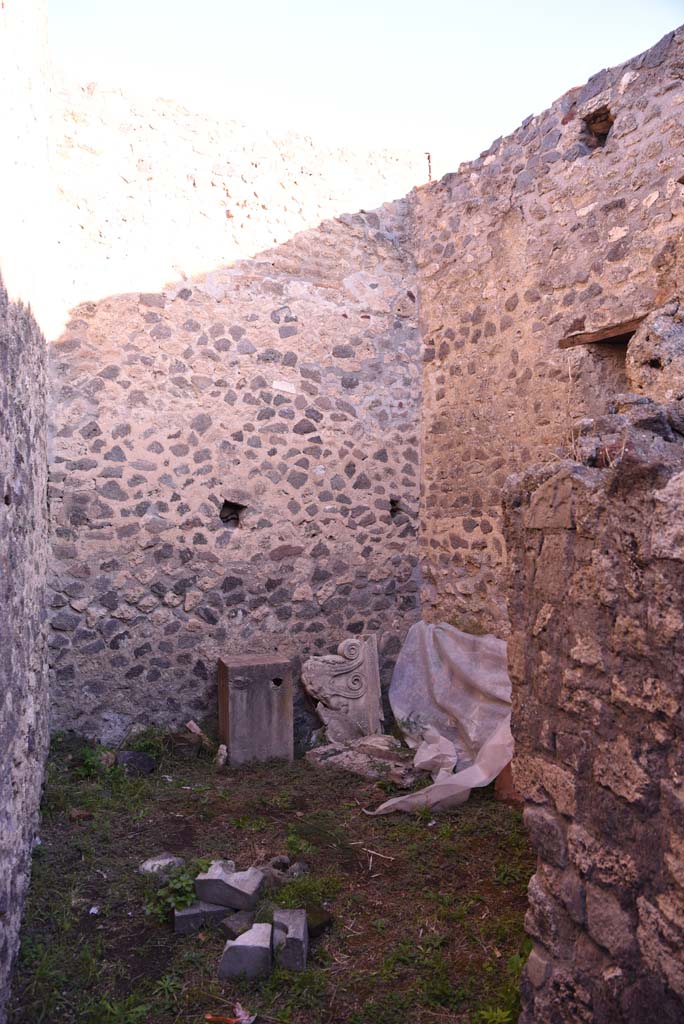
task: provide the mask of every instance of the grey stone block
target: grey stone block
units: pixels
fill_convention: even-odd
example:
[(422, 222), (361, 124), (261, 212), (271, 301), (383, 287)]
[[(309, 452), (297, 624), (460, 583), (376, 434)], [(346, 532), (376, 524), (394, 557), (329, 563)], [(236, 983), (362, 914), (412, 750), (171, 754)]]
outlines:
[(308, 951), (308, 928), (306, 911), (302, 909), (291, 910), (276, 909), (273, 916), (273, 945), (275, 958), (278, 966), (291, 971), (305, 971)]
[(277, 656), (269, 658), (242, 657), (218, 662), (219, 732), (220, 741), (227, 746), (230, 766), (251, 762), (275, 759), (293, 760), (294, 747), (293, 712), (293, 672), (292, 663)]
[(227, 941), (219, 965), (218, 976), (220, 980), (244, 976), (250, 979), (266, 976), (270, 973), (272, 966), (271, 944), (272, 940), (272, 925), (260, 923), (255, 925), (236, 939)]
[(220, 927), (224, 935), (229, 939), (236, 939), (253, 926), (255, 917), (254, 912), (248, 911), (240, 911), (224, 917), (221, 921)]
[(270, 866), (279, 871), (285, 871), (291, 866), (291, 859), (286, 855), (278, 855), (271, 858), (270, 862)]
[(217, 924), (225, 917), (225, 906), (199, 900), (189, 907), (174, 911), (174, 931), (178, 934), (189, 934), (199, 930), (206, 925)]
[(302, 861), (297, 861), (288, 868), (287, 875), (289, 879), (298, 879), (304, 877), (309, 874), (311, 869), (307, 863)]
[(120, 751), (116, 756), (116, 764), (124, 769), (126, 775), (133, 776), (142, 776), (150, 774), (156, 769), (157, 765), (155, 758), (150, 755), (140, 751)]
[(198, 875), (195, 881), (195, 890), (199, 899), (229, 907), (235, 910), (252, 910), (256, 905), (265, 881), (264, 872), (257, 868), (250, 868), (246, 871), (236, 872), (232, 861), (214, 861), (206, 872)]

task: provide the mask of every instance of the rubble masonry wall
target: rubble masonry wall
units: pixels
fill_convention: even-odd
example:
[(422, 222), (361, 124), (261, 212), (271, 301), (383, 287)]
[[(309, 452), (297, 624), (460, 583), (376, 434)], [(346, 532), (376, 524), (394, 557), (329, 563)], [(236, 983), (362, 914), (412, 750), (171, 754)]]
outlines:
[[(216, 716), (216, 660), (245, 654), (305, 656), (331, 650), (349, 634), (377, 632), (385, 683), (405, 632), (418, 615), (417, 523), (419, 482), (420, 365), (406, 199), (370, 211), (385, 199), (402, 195), (426, 173), (425, 157), (320, 147), (304, 136), (268, 134), (189, 113), (175, 103), (132, 101), (113, 91), (60, 86), (53, 97), (53, 143), (61, 247), (67, 272), (65, 293), (76, 299), (66, 328), (51, 346), (51, 490), (53, 541), (50, 606), (54, 725), (112, 741), (135, 723), (168, 725)], [(225, 500), (243, 506), (237, 528), (220, 518)], [(297, 742), (305, 742), (311, 722), (298, 702)]]
[(10, 303), (0, 280), (0, 1021), (7, 993), (10, 973), (17, 949), (19, 925), (30, 874), (31, 848), (36, 829), (48, 732), (48, 693), (45, 615), (45, 586), (48, 550), (45, 342), (29, 310), (17, 303)]
[[(78, 307), (61, 339), (52, 348), (52, 399), (55, 416), (50, 478), (53, 537), (51, 576), (51, 658), (54, 671), (53, 724), (110, 740), (120, 738), (134, 722), (168, 724), (216, 715), (216, 660), (244, 654), (304, 656), (330, 650), (347, 635), (377, 631), (385, 682), (405, 631), (418, 615), (419, 363), (410, 260), (405, 250), (406, 203), (401, 202), (380, 210), (330, 221), (259, 258), (170, 286), (162, 292), (114, 297)], [(305, 720), (299, 717), (298, 739), (305, 739)], [(226, 512), (224, 501), (242, 507)]]
[(511, 571), (509, 660), (514, 692), (515, 780), (526, 799), (525, 818), (539, 861), (530, 885), (526, 928), (536, 943), (523, 976), (523, 1024), (627, 1024), (681, 1021), (684, 1008), (684, 842), (684, 715), (684, 606), (681, 587), (684, 550), (684, 412), (681, 401), (663, 407), (616, 402), (614, 414), (587, 425), (576, 450), (580, 461), (542, 467), (510, 480), (505, 496), (506, 534)]
[[(624, 346), (605, 343), (561, 349), (560, 341), (570, 334), (628, 322), (682, 292), (683, 258), (684, 31), (680, 28), (643, 55), (593, 77), (583, 88), (574, 89), (456, 173), (416, 191), (414, 210), (414, 242), (424, 355), (422, 541), (424, 618), (449, 621), (463, 629), (507, 634), (505, 555), (500, 498), (506, 477), (526, 466), (558, 457), (557, 452), (570, 444), (575, 421), (604, 410), (606, 398), (625, 389)], [(606, 108), (614, 121), (603, 146), (592, 136), (584, 120)]]

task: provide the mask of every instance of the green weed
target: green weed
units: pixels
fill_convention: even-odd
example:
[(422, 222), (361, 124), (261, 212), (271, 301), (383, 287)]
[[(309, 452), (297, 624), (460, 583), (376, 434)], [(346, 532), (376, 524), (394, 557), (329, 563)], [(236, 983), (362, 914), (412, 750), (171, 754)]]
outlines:
[[(169, 916), (174, 909), (180, 910), (189, 907), (196, 900), (195, 889), (195, 878), (199, 873), (207, 870), (211, 861), (207, 859), (197, 859), (189, 864), (175, 869), (169, 874), (168, 880), (150, 894), (145, 904), (145, 913), (151, 916), (161, 923), (166, 922)], [(154, 885), (153, 879), (149, 884)]]

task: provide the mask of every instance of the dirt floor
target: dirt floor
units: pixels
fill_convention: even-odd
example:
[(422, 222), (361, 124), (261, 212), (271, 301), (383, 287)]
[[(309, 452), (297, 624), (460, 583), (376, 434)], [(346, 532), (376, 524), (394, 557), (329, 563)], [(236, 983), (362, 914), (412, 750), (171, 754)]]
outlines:
[[(166, 1024), (205, 1021), (205, 1013), (229, 1017), (238, 1000), (265, 1024), (514, 1024), (518, 1015), (517, 982), (528, 948), (522, 927), (526, 885), (534, 867), (518, 810), (495, 802), (491, 790), (477, 791), (466, 805), (448, 814), (393, 815), (376, 819), (363, 814), (394, 790), (338, 771), (275, 763), (237, 770), (215, 769), (210, 759), (181, 757), (160, 736), (146, 735), (136, 744), (159, 757), (159, 769), (144, 778), (126, 778), (121, 768), (102, 765), (102, 750), (63, 736), (53, 743), (43, 804), (41, 840), (34, 853), (33, 876), (9, 1016), (9, 1024)], [(277, 971), (263, 983), (218, 983), (215, 968), (225, 940), (216, 929), (185, 936), (175, 936), (169, 922), (173, 901), (186, 899), (196, 859), (233, 859), (240, 870), (283, 853), (308, 863), (311, 873), (263, 899), (257, 919), (266, 920), (274, 905), (328, 909), (334, 917), (332, 928), (312, 943), (308, 969), (300, 975)], [(136, 872), (141, 861), (163, 850), (185, 857), (188, 869), (163, 890)]]

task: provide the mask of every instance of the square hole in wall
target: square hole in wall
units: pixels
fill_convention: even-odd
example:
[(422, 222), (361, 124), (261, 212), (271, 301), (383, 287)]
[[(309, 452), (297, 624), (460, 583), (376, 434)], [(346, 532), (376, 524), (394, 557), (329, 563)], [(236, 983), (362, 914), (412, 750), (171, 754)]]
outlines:
[(235, 529), (241, 526), (241, 518), (247, 506), (232, 501), (224, 500), (219, 513), (220, 519), (228, 529)]
[(599, 148), (605, 146), (615, 119), (608, 106), (605, 105), (598, 108), (583, 119), (584, 125), (582, 136), (582, 141), (592, 149)]

